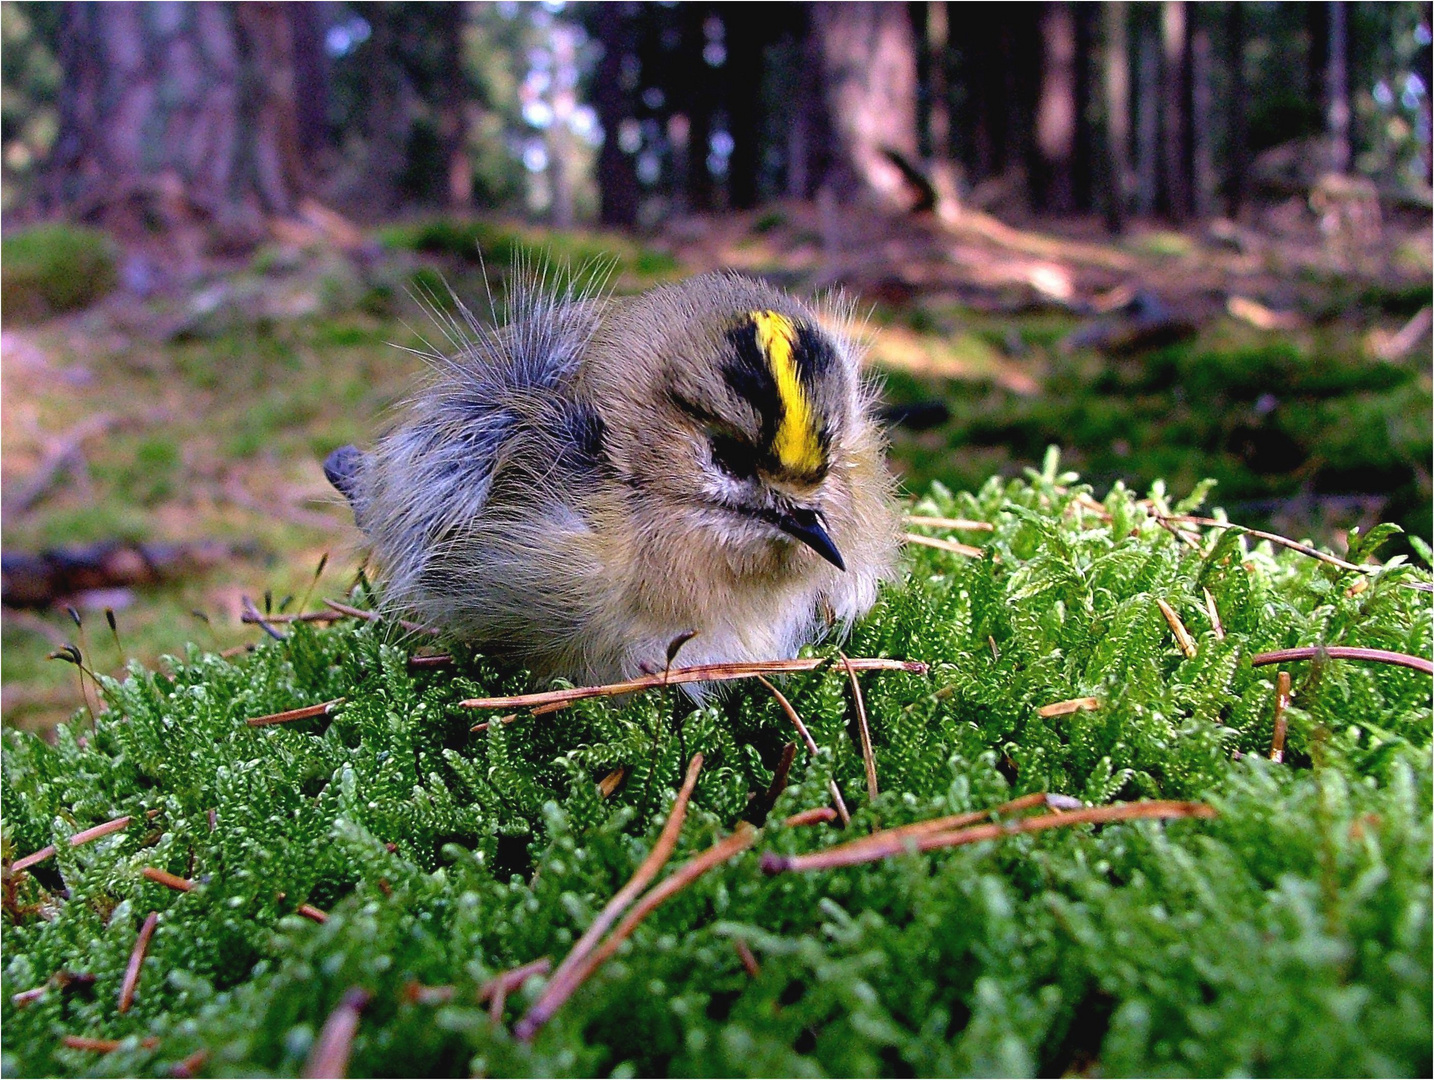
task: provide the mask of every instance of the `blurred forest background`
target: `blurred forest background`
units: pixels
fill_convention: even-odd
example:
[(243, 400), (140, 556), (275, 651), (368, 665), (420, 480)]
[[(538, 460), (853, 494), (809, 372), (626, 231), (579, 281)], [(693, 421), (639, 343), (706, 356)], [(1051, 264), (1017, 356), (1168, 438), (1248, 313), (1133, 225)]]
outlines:
[(1207, 476), (1233, 519), (1342, 547), (1350, 528), (1395, 520), (1412, 534), (1406, 553), (1427, 562), (1431, 498), (1431, 5), (1427, 3), (245, 3), (5, 3), (0, 5), (3, 202), (4, 721), (43, 728), (82, 703), (73, 669), (44, 658), (68, 642), (103, 670), (184, 647), (243, 648), (263, 609), (290, 612), (352, 583), (359, 541), (318, 466), (335, 445), (367, 441), (422, 368), (410, 350), (435, 334), (414, 297), (456, 294), (484, 313), (522, 250), (576, 267), (611, 258), (619, 291), (717, 267), (736, 267), (805, 294), (844, 288), (867, 317), (872, 371), (885, 381), (894, 463), (910, 491), (1018, 472), (1054, 443), (1096, 489), (1164, 480), (1182, 496)]

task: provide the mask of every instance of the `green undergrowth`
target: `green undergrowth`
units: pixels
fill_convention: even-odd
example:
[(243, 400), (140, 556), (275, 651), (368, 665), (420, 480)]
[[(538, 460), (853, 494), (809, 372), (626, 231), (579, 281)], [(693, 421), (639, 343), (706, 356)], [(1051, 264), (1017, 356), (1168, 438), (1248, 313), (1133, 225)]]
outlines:
[[(233, 661), (198, 650), (103, 685), (108, 711), (59, 729), (54, 743), (7, 731), (3, 764), (4, 849), (7, 861), (54, 843), (59, 855), (5, 882), (3, 1010), (5, 1074), (163, 1075), (201, 1049), (203, 1075), (296, 1075), (328, 1016), (354, 987), (371, 995), (353, 1039), (349, 1075), (1429, 1074), (1431, 1067), (1431, 721), (1429, 676), (1402, 667), (1329, 659), (1288, 664), (1294, 686), (1284, 762), (1270, 761), (1277, 670), (1250, 664), (1259, 651), (1316, 644), (1369, 646), (1428, 658), (1433, 648), (1428, 574), (1393, 559), (1365, 577), (1228, 530), (1208, 533), (1200, 550), (1180, 542), (1119, 484), (1094, 514), (1051, 457), (1044, 472), (956, 496), (938, 486), (916, 511), (990, 521), (983, 559), (911, 547), (905, 582), (888, 590), (844, 646), (848, 654), (926, 659), (930, 673), (862, 676), (882, 794), (867, 799), (846, 677), (828, 668), (785, 683), (821, 750), (814, 760), (802, 753), (751, 851), (713, 870), (660, 907), (527, 1045), (509, 1034), (543, 983), (512, 993), (498, 1024), (476, 993), (495, 973), (547, 956), (556, 963), (651, 849), (690, 755), (706, 758), (672, 865), (693, 857), (750, 815), (793, 731), (771, 696), (751, 683), (699, 707), (674, 691), (590, 703), (473, 732), (462, 698), (526, 689), (524, 676), (465, 654), (450, 668), (410, 670), (411, 647), (373, 623), (300, 624)], [(1218, 817), (1066, 828), (832, 871), (764, 875), (761, 854), (810, 852), (875, 829), (975, 809), (1043, 790), (1099, 805), (1140, 798), (1205, 800)], [(148, 912), (159, 913), (132, 1010), (116, 1010), (126, 965)], [(786, 815), (827, 804), (834, 778), (852, 811), (852, 826), (785, 826)], [(255, 729), (244, 719), (343, 696), (335, 715)], [(128, 813), (129, 829), (77, 848), (65, 842), (76, 831)], [(108, 1056), (62, 1046), (65, 1034), (125, 1040)], [(1185, 658), (1155, 600), (1170, 603), (1196, 642)], [(1043, 719), (1040, 706), (1088, 695), (1100, 708)], [(141, 876), (150, 866), (194, 881), (178, 894)], [(446, 1001), (411, 993), (413, 984), (454, 988)], [(607, 799), (597, 783), (620, 766), (625, 778)], [(322, 926), (295, 914), (303, 903), (330, 913)], [(1357, 562), (1380, 541), (1373, 533), (1352, 543)]]
[(107, 235), (97, 230), (56, 222), (17, 231), (0, 239), (0, 286), (6, 322), (28, 322), (87, 306), (114, 288), (116, 277), (116, 249)]

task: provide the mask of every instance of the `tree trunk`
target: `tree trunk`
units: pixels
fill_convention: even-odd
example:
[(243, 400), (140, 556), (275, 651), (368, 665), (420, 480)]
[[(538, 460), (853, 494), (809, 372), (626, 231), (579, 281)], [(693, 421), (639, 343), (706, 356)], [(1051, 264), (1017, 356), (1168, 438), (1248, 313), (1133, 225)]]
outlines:
[(1191, 122), (1189, 126), (1191, 147), (1192, 207), (1197, 218), (1208, 218), (1213, 212), (1216, 184), (1212, 140), (1213, 105), (1212, 100), (1212, 46), (1209, 28), (1199, 26), (1190, 36)]
[(1340, 0), (1332, 0), (1328, 9), (1329, 32), (1328, 62), (1326, 80), (1327, 114), (1327, 128), (1330, 145), (1330, 168), (1336, 172), (1349, 172), (1351, 163), (1350, 126), (1350, 107), (1348, 91), (1348, 71), (1347, 4)]
[(462, 62), (462, 40), (464, 21), (464, 5), (452, 0), (436, 5), (443, 66), (448, 75), (443, 81), (438, 104), (440, 151), (447, 168), (445, 194), (449, 209), (461, 211), (469, 207), (472, 200), (473, 174), (467, 147), (468, 129), (466, 105), (470, 94)]
[(1158, 194), (1159, 164), (1159, 103), (1160, 97), (1159, 64), (1160, 46), (1157, 34), (1150, 29), (1142, 28), (1139, 33), (1136, 106), (1137, 209), (1141, 216), (1149, 216), (1155, 211)]
[(1244, 8), (1243, 3), (1232, 3), (1227, 6), (1227, 34), (1229, 49), (1228, 62), (1230, 73), (1228, 172), (1226, 182), (1228, 216), (1232, 219), (1238, 218), (1246, 200), (1250, 165), (1250, 151), (1246, 108), (1245, 47), (1245, 31)]
[(1164, 59), (1164, 133), (1164, 169), (1166, 210), (1176, 223), (1183, 223), (1190, 215), (1190, 192), (1188, 180), (1188, 152), (1186, 108), (1188, 69), (1187, 61), (1188, 45), (1187, 9), (1183, 0), (1165, 0), (1162, 12), (1162, 39)]
[(678, 65), (681, 80), (677, 87), (680, 109), (688, 117), (687, 166), (685, 180), (686, 201), (689, 209), (700, 212), (710, 210), (713, 204), (713, 182), (708, 160), (715, 103), (715, 73), (704, 57), (707, 42), (705, 24), (712, 12), (709, 5), (690, 0), (680, 8), (683, 17), (681, 39), (682, 62)]
[(294, 3), (288, 5), (292, 26), (294, 53), (294, 80), (299, 144), (302, 152), (308, 159), (321, 154), (329, 148), (328, 112), (330, 95), (330, 69), (325, 49), (321, 6), (314, 3)]
[(1129, 193), (1129, 64), (1127, 38), (1127, 6), (1124, 0), (1113, 0), (1103, 8), (1105, 34), (1103, 59), (1106, 131), (1106, 222), (1110, 232), (1119, 233), (1124, 229)]
[(1070, 213), (1074, 208), (1073, 162), (1077, 121), (1076, 108), (1076, 36), (1074, 11), (1068, 2), (1051, 2), (1044, 5), (1040, 24), (1043, 52), (1041, 87), (1036, 119), (1036, 140), (1040, 166), (1033, 178), (1035, 200), (1042, 208), (1055, 213)]
[(738, 210), (749, 209), (757, 205), (762, 133), (762, 114), (763, 52), (772, 18), (759, 6), (748, 4), (723, 4), (719, 12), (726, 30), (724, 37), (727, 52), (724, 76), (729, 134), (733, 140), (727, 175), (728, 206)]
[(605, 3), (596, 8), (597, 35), (603, 48), (603, 55), (596, 75), (595, 104), (604, 135), (597, 165), (601, 225), (630, 229), (637, 223), (638, 193), (636, 173), (632, 156), (623, 151), (619, 143), (619, 133), (622, 123), (632, 116), (632, 94), (623, 84), (623, 66), (625, 58), (632, 56), (635, 49), (634, 5), (627, 3)]
[(926, 35), (928, 102), (928, 128), (930, 144), (930, 156), (937, 161), (947, 161), (951, 156), (951, 129), (949, 75), (949, 27), (946, 0), (932, 0), (926, 6)]
[(836, 164), (828, 180), (839, 200), (848, 201), (863, 195), (894, 209), (906, 209), (906, 182), (889, 155), (893, 152), (911, 162), (917, 155), (916, 103), (916, 44), (906, 5), (853, 0), (847, 3), (818, 1), (812, 8), (812, 27), (820, 46), (827, 110), (835, 135)]
[(66, 6), (59, 112), (61, 127), (48, 171), (48, 189), (53, 207), (99, 222), (121, 234), (144, 235), (156, 217), (172, 229), (206, 233), (201, 243), (225, 247), (250, 245), (264, 235), (266, 216), (291, 214), (306, 182), (294, 89), (294, 43), (290, 15), (279, 5), (79, 3)]

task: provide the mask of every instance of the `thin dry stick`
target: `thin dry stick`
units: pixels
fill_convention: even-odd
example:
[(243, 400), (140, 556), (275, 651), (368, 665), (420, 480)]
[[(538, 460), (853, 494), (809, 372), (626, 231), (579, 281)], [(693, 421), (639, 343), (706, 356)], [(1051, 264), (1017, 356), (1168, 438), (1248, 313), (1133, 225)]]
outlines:
[(69, 839), (70, 846), (76, 847), (127, 828), (133, 818), (127, 815), (108, 821), (73, 834)]
[(783, 747), (779, 760), (768, 788), (760, 795), (754, 795), (748, 813), (749, 819), (759, 826), (763, 824), (788, 784), (790, 769), (795, 757), (796, 743), (788, 742)]
[(754, 980), (760, 977), (760, 967), (755, 956), (746, 941), (741, 938), (734, 938), (733, 943), (743, 966), (749, 976)]
[[(123, 1044), (122, 1040), (66, 1035), (61, 1038), (62, 1045), (68, 1048), (99, 1053), (111, 1053), (120, 1049)], [(159, 1039), (152, 1037), (146, 1037), (140, 1041), (140, 1046), (146, 1049), (156, 1048), (159, 1044)]]
[(905, 533), (905, 541), (971, 557), (978, 558), (984, 556), (984, 549), (975, 546), (953, 541), (911, 533)]
[(683, 889), (711, 869), (749, 848), (756, 839), (757, 831), (750, 823), (744, 821), (738, 823), (733, 833), (685, 863), (643, 896), (611, 934), (586, 962), (584, 971), (578, 985), (615, 953), (620, 945), (649, 914), (673, 895)]
[(1162, 801), (1132, 803), (1051, 814), (1009, 822), (920, 835), (894, 836), (878, 844), (870, 842), (876, 837), (807, 855), (785, 856), (770, 852), (763, 855), (760, 867), (767, 873), (828, 869), (874, 861), (913, 850), (926, 851), (1002, 838), (1007, 836), (1079, 824), (1100, 824), (1133, 819), (1195, 817), (1215, 817), (1215, 811), (1203, 803)]
[(625, 767), (619, 766), (603, 778), (597, 786), (603, 798), (609, 797), (617, 788), (624, 778), (626, 771)]
[(944, 528), (954, 530), (993, 532), (995, 527), (988, 522), (967, 519), (912, 515), (905, 518), (908, 524), (921, 527)]
[(306, 903), (300, 905), (295, 909), (295, 913), (301, 916), (320, 924), (327, 922), (328, 918), (328, 914), (314, 906)]
[[(529, 708), (572, 703), (593, 698), (615, 696), (672, 685), (700, 682), (714, 682), (756, 677), (765, 674), (813, 671), (831, 662), (826, 658), (802, 658), (798, 659), (707, 664), (673, 669), (616, 683), (503, 697), (467, 699), (459, 703), (461, 707), (476, 709)], [(883, 658), (852, 658), (849, 663), (858, 671), (891, 671), (925, 674), (929, 666), (922, 661), (906, 661)]]
[(528, 1041), (571, 994), (581, 980), (579, 970), (602, 936), (650, 882), (669, 858), (676, 844), (703, 761), (700, 751), (691, 760), (684, 781), (657, 841), (649, 854), (625, 886), (615, 894), (564, 959), (549, 981), (542, 995), (514, 1029), (516, 1038)]
[(1078, 711), (1094, 711), (1100, 709), (1100, 702), (1098, 698), (1091, 696), (1083, 697), (1050, 703), (1037, 709), (1037, 715), (1043, 718), (1052, 718), (1072, 714)]
[(48, 982), (38, 987), (12, 995), (12, 1003), (17, 1009), (25, 1007), (44, 996), (50, 984)]
[(406, 664), (411, 668), (428, 669), (446, 666), (452, 662), (452, 657), (447, 654), (426, 654), (409, 656)]
[(1208, 588), (1204, 588), (1203, 592), (1206, 603), (1206, 610), (1217, 640), (1224, 640), (1226, 636), (1224, 627), (1214, 599)]
[[(815, 757), (820, 753), (816, 742), (790, 702), (780, 690), (763, 676), (757, 675), (757, 679), (774, 697), (797, 729), (806, 744), (810, 756)], [(850, 816), (839, 787), (833, 777), (828, 786), (838, 815), (841, 819), (844, 827), (850, 825)]]
[(1196, 655), (1196, 644), (1173, 608), (1163, 598), (1156, 598), (1156, 602), (1176, 639), (1178, 645), (1185, 657), (1192, 658)]
[(486, 721), (473, 725), (469, 730), (473, 732), (485, 731), (493, 724), (505, 725), (513, 722), (519, 718), (519, 714), (516, 713), (503, 716), (491, 721)]
[(1158, 521), (1182, 521), (1212, 528), (1237, 528), (1252, 536), (1263, 539), (1347, 570), (1363, 573), (1374, 573), (1379, 568), (1354, 564), (1289, 538), (1226, 521), (1193, 515), (1156, 515)]
[(118, 999), (118, 1012), (123, 1013), (128, 1011), (133, 1003), (146, 953), (158, 922), (158, 912), (152, 910), (146, 918), (140, 931), (130, 957)]
[(248, 609), (241, 612), (241, 622), (248, 624), (260, 624), (264, 623), (285, 624), (304, 622), (333, 622), (353, 616), (335, 611), (318, 611), (301, 613), (260, 615), (255, 611)]
[(866, 777), (869, 799), (873, 801), (877, 798), (879, 793), (873, 749), (864, 701), (857, 678), (850, 661), (844, 654), (839, 652), (845, 666), (849, 679), (856, 708), (861, 748)]
[(1288, 724), (1286, 713), (1291, 697), (1291, 678), (1288, 672), (1281, 670), (1277, 676), (1277, 690), (1275, 706), (1272, 745), (1269, 759), (1276, 763), (1282, 763)]
[(1303, 660), (1317, 659), (1322, 655), (1334, 659), (1364, 660), (1401, 666), (1434, 675), (1434, 662), (1424, 658), (1386, 650), (1344, 646), (1319, 646), (1278, 650), (1256, 655), (1251, 660), (1252, 667)]
[(173, 890), (181, 892), (191, 892), (194, 886), (192, 882), (188, 880), (158, 868), (146, 866), (141, 871), (141, 876)]
[(12, 872), (20, 872), (55, 855), (57, 848), (52, 844), (44, 847), (27, 856), (21, 858), (12, 863), (10, 868)]
[(812, 824), (828, 822), (838, 817), (837, 812), (830, 807), (823, 806), (809, 809), (795, 813), (784, 819), (782, 823), (784, 827), (799, 827)]
[(947, 832), (983, 821), (994, 815), (1018, 813), (1044, 804), (1060, 811), (1068, 808), (1055, 806), (1047, 794), (1038, 792), (1025, 795), (994, 807), (931, 819), (881, 831), (828, 848), (823, 854), (838, 851), (848, 853), (889, 846), (893, 841), (903, 841), (915, 837)]
[(341, 697), (314, 705), (293, 709), (278, 713), (246, 719), (246, 723), (252, 727), (265, 726), (290, 722), (320, 716), (328, 715), (346, 700)]
[[(339, 602), (326, 597), (322, 602), (328, 607), (341, 614), (371, 622), (382, 621), (383, 616), (375, 612), (367, 611)], [(399, 618), (396, 623), (403, 628), (413, 632), (434, 636), (441, 632), (434, 628)]]
[(487, 1000), (490, 1006), (490, 1018), (495, 1025), (500, 1023), (506, 1006), (506, 998), (508, 994), (519, 989), (531, 978), (548, 973), (551, 968), (551, 961), (547, 956), (499, 974), (488, 981), (479, 991), (477, 1000), (480, 1004)]
[(348, 990), (340, 1002), (329, 1015), (309, 1055), (301, 1075), (310, 1078), (341, 1078), (346, 1076), (353, 1040), (356, 1034), (361, 1013), (370, 1001), (370, 994), (365, 990), (355, 987)]
[(171, 1069), (171, 1076), (185, 1080), (195, 1077), (200, 1069), (208, 1059), (209, 1053), (206, 1049), (201, 1048), (174, 1065)]

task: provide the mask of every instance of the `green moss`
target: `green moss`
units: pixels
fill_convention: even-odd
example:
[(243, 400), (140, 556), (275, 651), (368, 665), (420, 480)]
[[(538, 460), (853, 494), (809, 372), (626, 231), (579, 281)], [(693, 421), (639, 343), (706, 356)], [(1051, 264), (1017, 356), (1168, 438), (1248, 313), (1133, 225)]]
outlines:
[[(7, 732), (0, 783), (7, 857), (57, 843), (60, 855), (13, 883), (2, 939), (6, 1074), (160, 1074), (201, 1048), (216, 1074), (295, 1075), (330, 1012), (354, 986), (371, 994), (354, 1039), (350, 1074), (646, 1075), (1427, 1074), (1431, 1064), (1431, 795), (1429, 677), (1415, 671), (1344, 661), (1297, 665), (1284, 764), (1269, 762), (1275, 673), (1250, 658), (1271, 648), (1322, 643), (1378, 647), (1428, 657), (1433, 647), (1427, 574), (1391, 562), (1351, 595), (1356, 576), (1227, 531), (1197, 550), (1181, 545), (1121, 486), (1104, 500), (1108, 524), (1075, 504), (1083, 489), (1050, 458), (1044, 471), (956, 496), (938, 487), (917, 511), (989, 520), (982, 560), (912, 548), (906, 577), (853, 632), (847, 652), (927, 659), (931, 674), (864, 677), (882, 795), (867, 801), (845, 678), (830, 670), (788, 680), (787, 690), (822, 750), (799, 759), (755, 850), (710, 872), (653, 913), (528, 1046), (509, 1035), (541, 984), (513, 993), (499, 1025), (475, 999), (493, 973), (546, 955), (558, 960), (650, 849), (689, 754), (707, 758), (674, 859), (686, 860), (734, 827), (794, 733), (768, 694), (747, 684), (700, 708), (675, 693), (591, 703), (474, 732), (462, 697), (523, 689), (526, 676), (462, 651), (450, 670), (408, 671), (405, 646), (376, 624), (298, 625), (233, 662), (197, 650), (103, 685), (110, 712), (58, 732), (54, 743)], [(834, 778), (853, 810), (852, 834), (990, 805), (1025, 791), (1054, 791), (1096, 804), (1144, 796), (1208, 801), (1217, 819), (1066, 828), (822, 873), (763, 875), (759, 854), (816, 851), (843, 837), (828, 827), (784, 827), (783, 816), (825, 803)], [(115, 1001), (140, 921), (152, 910), (159, 915), (133, 1010), (119, 1015)], [(343, 696), (333, 717), (255, 729), (244, 718)], [(130, 829), (77, 849), (63, 842), (76, 829), (130, 813)], [(134, 1039), (104, 1058), (62, 1047), (64, 1034)], [(63, 971), (95, 976), (88, 989), (52, 987), (22, 1008), (13, 998)], [(1196, 656), (1183, 657), (1154, 601), (1167, 600), (1196, 638)], [(1039, 706), (1090, 694), (1098, 710), (1043, 719)], [(193, 879), (194, 891), (175, 894), (140, 875), (146, 865)], [(445, 1003), (415, 1001), (412, 983), (454, 988)], [(622, 765), (623, 785), (603, 799), (595, 782)], [(323, 926), (294, 916), (306, 901), (330, 912)], [(759, 959), (756, 977), (743, 970), (737, 940)], [(1222, 618), (1223, 637), (1209, 622), (1206, 590)]]
[(18, 322), (33, 321), (86, 306), (109, 292), (115, 285), (115, 252), (109, 237), (96, 230), (60, 223), (19, 230), (0, 239), (0, 291), (3, 295), (5, 320)]

